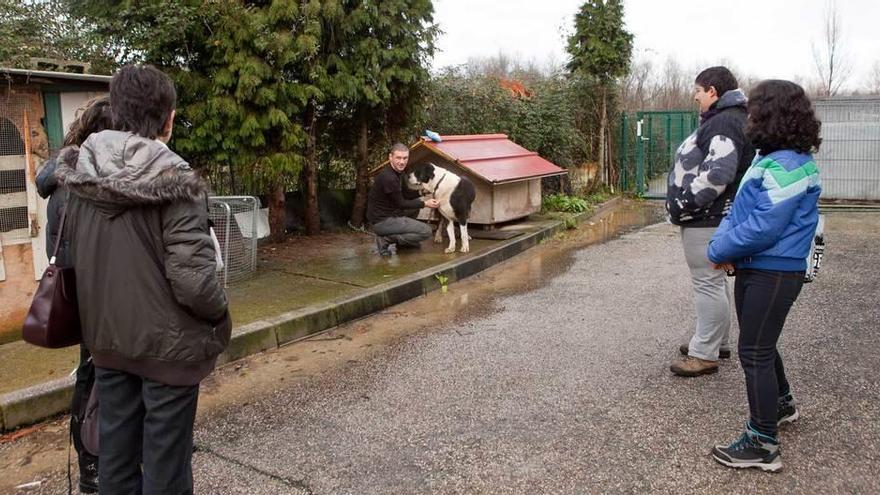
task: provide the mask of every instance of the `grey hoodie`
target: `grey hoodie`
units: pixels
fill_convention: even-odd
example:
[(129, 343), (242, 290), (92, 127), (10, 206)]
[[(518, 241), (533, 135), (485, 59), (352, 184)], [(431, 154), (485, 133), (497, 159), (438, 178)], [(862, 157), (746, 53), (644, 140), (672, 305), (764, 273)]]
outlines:
[(227, 346), (231, 329), (227, 308), (227, 299), (216, 275), (213, 243), (208, 232), (206, 185), (183, 159), (159, 142), (120, 131), (103, 131), (90, 136), (82, 145), (75, 170), (60, 161), (55, 177), (70, 190), (65, 236), (69, 241), (70, 258), (76, 272), (77, 290), (85, 343), (97, 366), (125, 371), (171, 385), (195, 385), (213, 369), (217, 356)]

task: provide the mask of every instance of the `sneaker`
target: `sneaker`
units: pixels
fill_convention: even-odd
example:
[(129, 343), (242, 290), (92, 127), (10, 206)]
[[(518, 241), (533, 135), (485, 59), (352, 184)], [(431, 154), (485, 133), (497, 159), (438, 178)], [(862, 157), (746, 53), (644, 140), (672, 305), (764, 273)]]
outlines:
[(706, 374), (716, 373), (718, 370), (718, 361), (710, 361), (690, 356), (688, 356), (674, 362), (669, 369), (676, 375), (688, 377), (694, 377)]
[(757, 468), (765, 471), (776, 472), (782, 469), (782, 464), (778, 441), (755, 431), (748, 425), (746, 430), (738, 440), (727, 446), (717, 445), (712, 449), (712, 456), (719, 463), (732, 468)]
[(777, 425), (780, 426), (793, 422), (799, 418), (799, 413), (793, 404), (790, 403), (785, 405), (780, 405), (777, 409)]
[(376, 236), (376, 243), (379, 256), (387, 257), (392, 255), (392, 248), (393, 244), (388, 241), (385, 237), (380, 236)]
[[(719, 349), (719, 359), (727, 359), (731, 357), (731, 349)], [(679, 348), (680, 353), (685, 356), (689, 356), (689, 344), (682, 344)]]

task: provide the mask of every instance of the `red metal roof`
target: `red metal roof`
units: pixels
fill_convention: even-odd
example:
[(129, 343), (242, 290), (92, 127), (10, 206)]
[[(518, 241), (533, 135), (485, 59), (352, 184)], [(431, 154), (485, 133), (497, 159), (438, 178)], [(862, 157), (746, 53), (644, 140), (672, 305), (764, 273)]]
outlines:
[(421, 145), (454, 161), (488, 182), (497, 184), (564, 174), (568, 172), (547, 160), (509, 140), (506, 134), (485, 134), (483, 135), (450, 135), (442, 136), (442, 142), (434, 142), (425, 137), (416, 146)]

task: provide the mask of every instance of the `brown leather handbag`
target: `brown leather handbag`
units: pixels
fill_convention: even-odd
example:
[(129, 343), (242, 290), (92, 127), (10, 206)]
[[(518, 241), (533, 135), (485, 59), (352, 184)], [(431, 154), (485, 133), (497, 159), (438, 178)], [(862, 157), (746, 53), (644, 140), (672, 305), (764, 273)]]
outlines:
[(55, 243), (50, 261), (41, 278), (23, 326), (23, 339), (27, 342), (41, 347), (52, 348), (62, 348), (81, 343), (82, 339), (78, 305), (76, 294), (76, 281), (73, 267), (59, 267), (55, 265), (56, 258), (63, 234), (67, 208), (65, 208), (60, 220), (59, 233)]

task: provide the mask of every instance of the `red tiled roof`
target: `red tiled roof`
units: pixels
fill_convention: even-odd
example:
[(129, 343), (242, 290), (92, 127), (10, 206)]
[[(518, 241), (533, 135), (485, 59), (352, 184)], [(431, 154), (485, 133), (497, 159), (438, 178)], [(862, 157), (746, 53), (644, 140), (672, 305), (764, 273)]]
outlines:
[(488, 182), (497, 184), (564, 174), (568, 172), (547, 160), (509, 140), (506, 134), (486, 134), (482, 135), (454, 135), (442, 136), (442, 142), (434, 142), (425, 137), (416, 146), (421, 145), (449, 158)]

